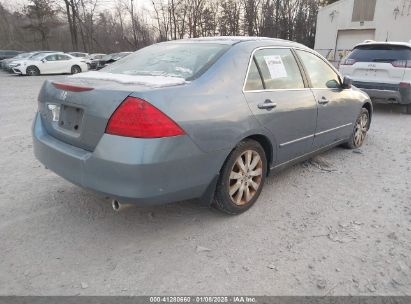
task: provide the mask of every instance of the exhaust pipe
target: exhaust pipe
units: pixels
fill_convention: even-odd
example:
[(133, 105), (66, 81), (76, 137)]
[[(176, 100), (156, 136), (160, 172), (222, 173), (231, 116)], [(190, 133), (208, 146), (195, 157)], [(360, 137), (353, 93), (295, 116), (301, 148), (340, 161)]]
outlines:
[(119, 212), (131, 206), (133, 204), (123, 204), (118, 201), (119, 200), (113, 199), (112, 202), (112, 207), (115, 212)]

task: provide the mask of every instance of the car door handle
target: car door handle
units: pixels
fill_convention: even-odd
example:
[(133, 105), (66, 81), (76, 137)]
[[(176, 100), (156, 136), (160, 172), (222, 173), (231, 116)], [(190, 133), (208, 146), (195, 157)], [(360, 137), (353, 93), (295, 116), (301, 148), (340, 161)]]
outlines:
[(258, 104), (258, 108), (261, 109), (265, 109), (269, 110), (274, 108), (278, 105), (277, 104), (268, 99), (263, 103)]
[(319, 101), (318, 99), (318, 103), (322, 105), (325, 105), (329, 103), (330, 101), (324, 97), (322, 97)]

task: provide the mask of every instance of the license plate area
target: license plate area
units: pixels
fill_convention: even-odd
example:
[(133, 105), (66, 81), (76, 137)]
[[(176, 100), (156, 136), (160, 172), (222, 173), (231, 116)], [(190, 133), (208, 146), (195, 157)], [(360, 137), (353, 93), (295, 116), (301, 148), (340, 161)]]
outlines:
[(68, 131), (76, 133), (79, 133), (81, 129), (81, 125), (84, 112), (84, 110), (80, 108), (71, 106), (63, 105), (62, 104), (61, 108), (59, 120), (58, 124), (60, 128), (61, 128)]

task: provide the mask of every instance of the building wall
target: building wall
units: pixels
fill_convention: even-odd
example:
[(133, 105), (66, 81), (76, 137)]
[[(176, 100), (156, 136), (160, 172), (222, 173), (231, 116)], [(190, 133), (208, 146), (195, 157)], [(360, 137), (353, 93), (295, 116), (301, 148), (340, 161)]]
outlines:
[(379, 41), (400, 41), (407, 42), (411, 40), (411, 0), (376, 0), (374, 21), (352, 22), (353, 9), (355, 0), (341, 0), (337, 2), (320, 9), (317, 18), (317, 25), (315, 45), (315, 49), (331, 61), (339, 62), (341, 58), (345, 56), (356, 44), (368, 39)]

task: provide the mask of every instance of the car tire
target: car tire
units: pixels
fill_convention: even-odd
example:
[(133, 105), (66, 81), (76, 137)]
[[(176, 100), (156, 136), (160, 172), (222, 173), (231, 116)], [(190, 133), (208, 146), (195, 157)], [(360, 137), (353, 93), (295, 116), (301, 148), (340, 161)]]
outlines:
[(262, 190), (267, 173), (267, 159), (264, 150), (260, 144), (253, 140), (248, 139), (239, 143), (235, 149), (230, 154), (223, 165), (217, 185), (215, 194), (214, 207), (223, 212), (232, 215), (236, 215), (244, 212), (250, 208), (257, 200)]
[(26, 74), (29, 76), (39, 76), (40, 74), (40, 70), (35, 66), (28, 66), (26, 70)]
[(81, 68), (77, 65), (75, 65), (71, 67), (71, 74), (75, 74), (80, 73), (82, 72)]
[(349, 140), (345, 145), (346, 148), (351, 149), (356, 149), (362, 146), (363, 143), (370, 126), (370, 116), (368, 111), (366, 108), (362, 108), (360, 113), (356, 121), (354, 126), (353, 131)]

